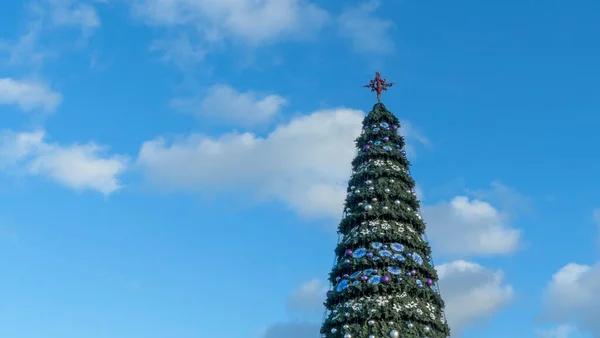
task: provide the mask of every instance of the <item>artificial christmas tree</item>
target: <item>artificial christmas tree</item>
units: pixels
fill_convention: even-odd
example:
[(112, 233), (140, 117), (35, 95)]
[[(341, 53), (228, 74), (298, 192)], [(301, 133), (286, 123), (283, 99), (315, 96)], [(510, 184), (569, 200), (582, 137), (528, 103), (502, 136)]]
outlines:
[(404, 149), (404, 139), (399, 132), (399, 121), (380, 101), (382, 92), (392, 85), (377, 74), (368, 87), (377, 93), (378, 102), (363, 121), (363, 131), (356, 141), (358, 153), (352, 163), (353, 171), (349, 183), (343, 218), (338, 229), (340, 237), (336, 250), (336, 260), (330, 275), (331, 288), (325, 302), (326, 310), (320, 336), (328, 338), (410, 338), (414, 337), (447, 338), (450, 332), (444, 316), (444, 304), (437, 287), (438, 276), (431, 260), (431, 250), (425, 235), (425, 225), (419, 213), (419, 202), (415, 193), (415, 184), (409, 172), (409, 164)]

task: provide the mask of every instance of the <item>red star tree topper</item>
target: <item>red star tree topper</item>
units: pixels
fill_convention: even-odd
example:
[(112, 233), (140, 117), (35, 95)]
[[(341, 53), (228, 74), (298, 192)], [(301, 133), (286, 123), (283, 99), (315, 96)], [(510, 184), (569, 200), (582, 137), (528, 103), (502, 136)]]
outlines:
[(370, 84), (363, 86), (371, 89), (371, 92), (376, 92), (378, 101), (381, 101), (381, 95), (383, 91), (387, 91), (388, 87), (392, 87), (393, 83), (388, 83), (386, 79), (382, 79), (380, 73), (376, 71), (376, 75), (374, 80), (370, 80)]

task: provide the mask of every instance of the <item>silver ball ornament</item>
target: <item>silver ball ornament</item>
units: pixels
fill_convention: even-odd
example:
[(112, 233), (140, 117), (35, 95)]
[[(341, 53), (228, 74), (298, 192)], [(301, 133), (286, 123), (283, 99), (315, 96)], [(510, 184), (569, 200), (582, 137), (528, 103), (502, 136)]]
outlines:
[(394, 323), (393, 321), (389, 321), (388, 324), (389, 325), (391, 326), (395, 324)]
[(343, 327), (346, 331), (347, 330), (351, 327), (347, 324), (344, 324)]
[(430, 327), (428, 326), (424, 326), (424, 328), (423, 328), (425, 332), (429, 332), (430, 331)]
[(414, 326), (412, 323), (409, 323), (407, 324), (408, 328), (412, 329)]
[(369, 187), (368, 191), (369, 190), (370, 191), (374, 191), (375, 188), (373, 186)]
[(371, 185), (374, 183), (370, 180), (367, 180), (366, 183), (367, 185)]
[(368, 203), (365, 207), (366, 212), (367, 211), (370, 211), (374, 208), (369, 204)]
[(385, 193), (389, 193), (391, 190), (389, 188), (385, 188), (384, 191)]
[(391, 330), (389, 333), (389, 337), (392, 338), (399, 338), (399, 332), (396, 330)]
[(393, 183), (396, 181), (394, 179), (389, 179), (391, 180), (388, 182)]
[(350, 333), (346, 333), (344, 336), (344, 338), (352, 338), (352, 335)]
[(337, 329), (336, 328), (332, 328), (331, 331), (331, 333), (335, 333), (333, 334), (337, 333)]
[(355, 193), (360, 194), (360, 190), (358, 188), (355, 192)]
[(375, 338), (375, 336), (373, 335), (369, 335), (368, 338)]
[(375, 323), (375, 321), (373, 320), (369, 320), (368, 323), (368, 325), (373, 326)]
[(401, 201), (400, 203), (400, 200), (396, 200), (395, 199), (394, 204), (399, 205), (400, 205)]

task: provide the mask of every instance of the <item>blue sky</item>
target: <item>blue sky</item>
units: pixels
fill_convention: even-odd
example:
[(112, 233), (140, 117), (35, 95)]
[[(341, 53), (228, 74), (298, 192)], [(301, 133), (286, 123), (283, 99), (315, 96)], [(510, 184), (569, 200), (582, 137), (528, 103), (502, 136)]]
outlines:
[(600, 91), (599, 3), (592, 1), (397, 1), (375, 2), (208, 0), (33, 0), (0, 3), (0, 336), (14, 338), (185, 338), (223, 335), (264, 338), (316, 338), (336, 237), (335, 233), (361, 120), (376, 100), (363, 86), (379, 71), (395, 84), (382, 100), (402, 121), (419, 191), (454, 337), (577, 338), (600, 337), (600, 328), (591, 314), (599, 312), (600, 269), (598, 255), (600, 212), (597, 191)]

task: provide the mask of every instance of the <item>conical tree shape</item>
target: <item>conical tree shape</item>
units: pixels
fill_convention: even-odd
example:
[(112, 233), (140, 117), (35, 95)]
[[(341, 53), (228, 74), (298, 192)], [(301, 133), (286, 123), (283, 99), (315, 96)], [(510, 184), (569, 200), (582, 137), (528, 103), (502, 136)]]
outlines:
[(404, 149), (404, 138), (398, 133), (399, 121), (382, 103), (377, 103), (363, 122), (363, 131), (356, 141), (358, 153), (352, 163), (353, 171), (348, 187), (344, 216), (339, 226), (340, 241), (336, 249), (336, 262), (330, 274), (332, 289), (328, 292), (325, 304), (327, 311), (321, 330), (321, 336), (329, 338), (407, 338), (418, 337), (441, 338), (448, 337), (450, 331), (443, 313), (444, 303), (437, 289), (438, 277), (430, 258), (431, 250), (425, 236), (425, 225), (419, 214), (419, 202), (414, 191), (415, 183), (409, 172), (409, 164)]

